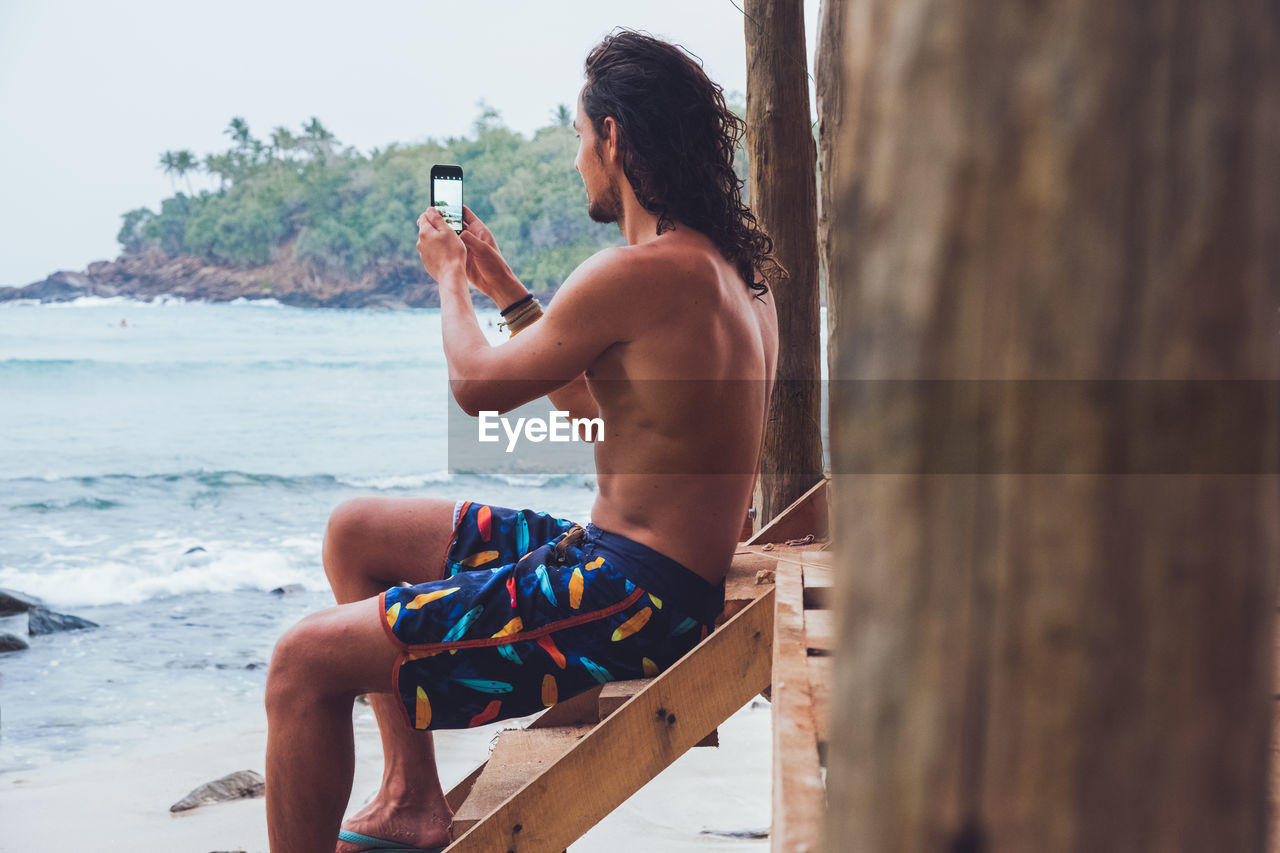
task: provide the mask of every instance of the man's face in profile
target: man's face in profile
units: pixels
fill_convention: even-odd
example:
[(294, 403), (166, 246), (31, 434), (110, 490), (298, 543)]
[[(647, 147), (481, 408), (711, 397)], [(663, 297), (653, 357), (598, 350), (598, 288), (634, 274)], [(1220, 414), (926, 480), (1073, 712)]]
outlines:
[(622, 215), (621, 197), (615, 177), (607, 174), (602, 156), (603, 141), (595, 132), (594, 126), (583, 110), (580, 96), (573, 126), (579, 140), (579, 145), (574, 165), (583, 179), (588, 199), (588, 214), (593, 221), (604, 223), (616, 223)]

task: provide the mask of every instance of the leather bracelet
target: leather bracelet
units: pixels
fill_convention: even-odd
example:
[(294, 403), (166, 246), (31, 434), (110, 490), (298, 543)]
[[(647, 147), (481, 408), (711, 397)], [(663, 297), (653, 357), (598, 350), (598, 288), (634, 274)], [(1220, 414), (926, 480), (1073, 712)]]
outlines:
[(512, 303), (505, 308), (501, 310), (500, 314), (504, 317), (521, 306), (535, 299), (532, 293), (526, 293), (526, 295)]
[(522, 306), (503, 321), (499, 323), (499, 329), (505, 326), (508, 330), (511, 337), (530, 325), (542, 316), (542, 306), (534, 299), (530, 299), (530, 301)]

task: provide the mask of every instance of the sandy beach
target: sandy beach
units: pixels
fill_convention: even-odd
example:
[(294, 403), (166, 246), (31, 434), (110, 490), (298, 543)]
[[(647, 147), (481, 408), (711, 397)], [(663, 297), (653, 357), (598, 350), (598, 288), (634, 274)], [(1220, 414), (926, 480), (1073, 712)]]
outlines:
[[(211, 853), (218, 850), (263, 853), (268, 849), (262, 798), (206, 806), (175, 816), (168, 807), (199, 785), (238, 770), (263, 770), (265, 716), (259, 715), (209, 732), (198, 740), (162, 738), (111, 756), (69, 760), (46, 767), (0, 775), (0, 850), (29, 853), (144, 853)], [(770, 713), (768, 704), (757, 697), (720, 727), (720, 747), (692, 749), (570, 848), (578, 853), (641, 853), (694, 850), (757, 851), (767, 848), (768, 839), (742, 839), (730, 834), (768, 830), (770, 808)], [(436, 735), (437, 753), (443, 783), (449, 787), (485, 758), (491, 741), (508, 723)], [(382, 766), (374, 719), (366, 706), (357, 705), (354, 717), (357, 740), (357, 763), (351, 810), (357, 810), (376, 790)]]

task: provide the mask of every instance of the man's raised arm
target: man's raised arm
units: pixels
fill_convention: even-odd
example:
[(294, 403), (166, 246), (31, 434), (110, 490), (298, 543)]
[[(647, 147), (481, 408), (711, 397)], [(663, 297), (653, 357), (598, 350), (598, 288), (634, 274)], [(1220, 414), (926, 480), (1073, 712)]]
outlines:
[(581, 407), (586, 404), (581, 395), (591, 398), (581, 377), (604, 350), (625, 337), (628, 315), (614, 294), (627, 292), (613, 281), (621, 268), (613, 254), (622, 250), (605, 250), (578, 268), (566, 281), (541, 319), (501, 346), (491, 347), (481, 330), (470, 299), (467, 280), (468, 245), (445, 222), (438, 210), (430, 209), (419, 218), (418, 248), (425, 270), (439, 283), (444, 347), (452, 393), (462, 409), (473, 416), (483, 410), (508, 411), (517, 406), (572, 384), (560, 397), (567, 406)]

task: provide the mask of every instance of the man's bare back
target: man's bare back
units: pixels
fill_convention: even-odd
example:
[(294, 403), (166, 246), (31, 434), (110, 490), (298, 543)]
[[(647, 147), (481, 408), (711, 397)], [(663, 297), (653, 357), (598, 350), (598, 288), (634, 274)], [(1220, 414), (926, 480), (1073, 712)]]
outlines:
[(724, 576), (749, 506), (776, 360), (777, 321), (771, 294), (757, 299), (704, 236), (679, 228), (651, 242), (617, 251), (612, 262), (624, 265), (631, 283), (620, 296), (639, 319), (629, 340), (607, 348), (587, 371), (587, 382), (605, 423), (605, 439), (595, 447), (599, 494), (592, 511), (593, 523), (665, 553), (714, 584)]

